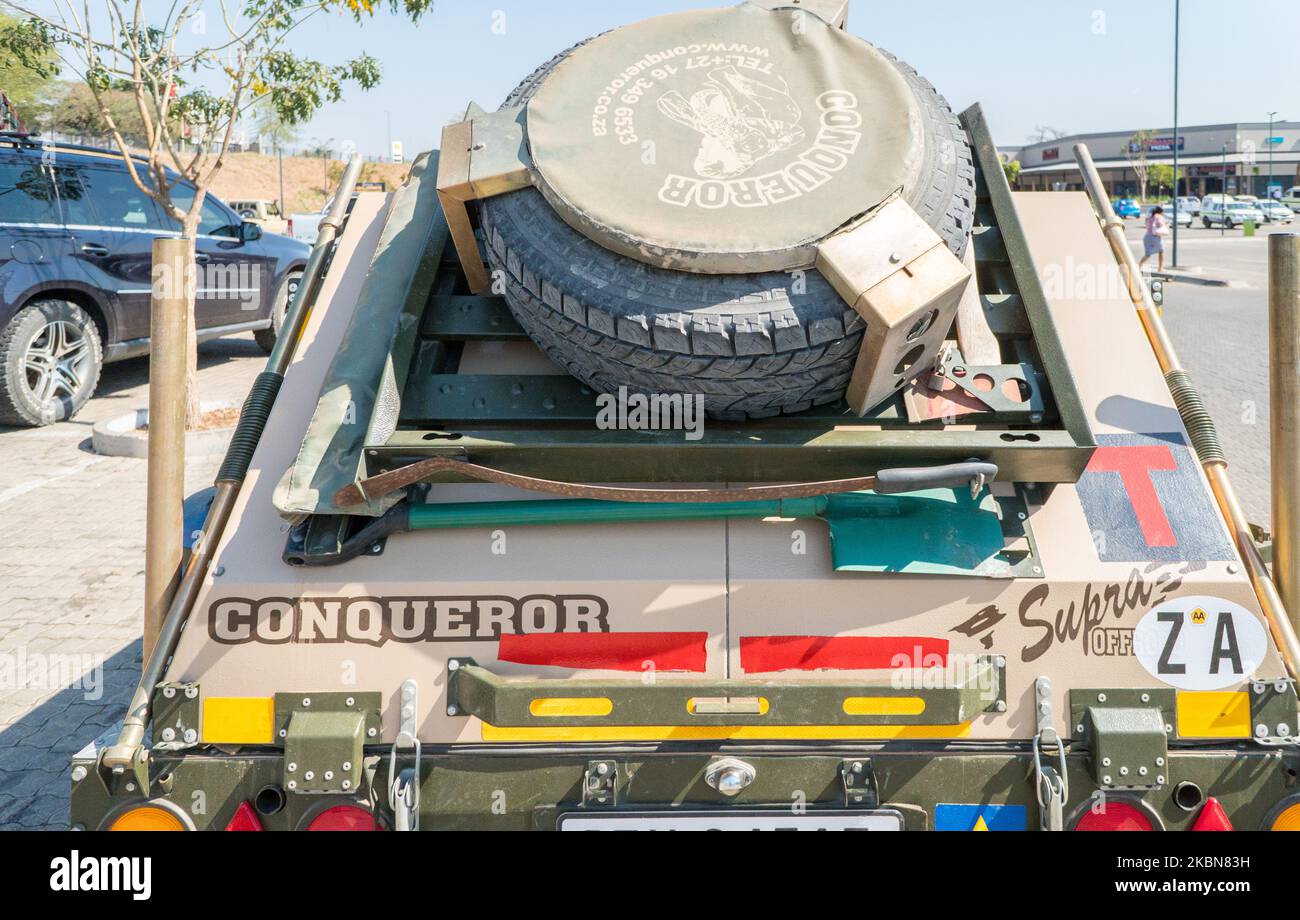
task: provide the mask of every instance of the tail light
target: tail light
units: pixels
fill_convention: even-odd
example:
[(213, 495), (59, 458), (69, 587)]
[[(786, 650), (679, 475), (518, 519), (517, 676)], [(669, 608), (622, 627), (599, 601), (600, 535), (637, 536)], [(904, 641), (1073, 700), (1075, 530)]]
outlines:
[(370, 831), (379, 830), (374, 815), (365, 808), (355, 805), (340, 805), (325, 810), (312, 819), (307, 828), (308, 831)]
[(225, 828), (226, 831), (263, 831), (264, 829), (260, 821), (249, 802), (243, 801), (239, 806), (235, 814)]
[(1209, 797), (1192, 827), (1192, 831), (1233, 831), (1234, 829), (1226, 813), (1216, 798)]
[(292, 219), (287, 219), (287, 236), (288, 234), (291, 238), (293, 234), (293, 223)]
[(108, 831), (184, 831), (188, 829), (180, 817), (169, 809), (154, 805), (144, 805), (127, 810), (113, 820), (112, 824), (108, 827)]
[(1150, 818), (1135, 806), (1119, 801), (1107, 801), (1101, 809), (1087, 811), (1078, 821), (1074, 830), (1079, 831), (1153, 831), (1154, 827)]
[(1292, 803), (1282, 808), (1276, 815), (1269, 826), (1270, 831), (1300, 831), (1300, 801), (1292, 801)]

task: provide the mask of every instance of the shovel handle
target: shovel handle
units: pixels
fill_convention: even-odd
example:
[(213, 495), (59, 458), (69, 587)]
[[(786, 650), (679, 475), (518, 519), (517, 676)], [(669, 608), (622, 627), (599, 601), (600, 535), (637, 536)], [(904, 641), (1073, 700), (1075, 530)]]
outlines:
[(877, 474), (875, 492), (887, 495), (942, 488), (959, 488), (979, 481), (981, 485), (996, 480), (999, 470), (995, 464), (975, 461), (938, 467), (883, 470)]

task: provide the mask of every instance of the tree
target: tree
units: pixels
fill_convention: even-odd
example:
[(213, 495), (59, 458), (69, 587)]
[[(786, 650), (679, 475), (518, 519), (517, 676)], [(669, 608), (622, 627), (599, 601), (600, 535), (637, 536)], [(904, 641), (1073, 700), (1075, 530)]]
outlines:
[(101, 115), (101, 100), (125, 140), (136, 146), (144, 144), (146, 135), (143, 121), (135, 105), (134, 95), (128, 90), (114, 89), (104, 90), (98, 99), (88, 86), (80, 83), (65, 83), (63, 92), (54, 103), (46, 120), (49, 129), (77, 137), (80, 142), (110, 137), (109, 119)]
[(1069, 132), (1047, 125), (1037, 125), (1030, 136), (1031, 143), (1041, 143), (1059, 139), (1067, 136)]
[(1147, 171), (1149, 180), (1155, 188), (1158, 195), (1162, 195), (1165, 189), (1173, 189), (1174, 183), (1174, 170), (1172, 166), (1167, 164), (1152, 164)]
[[(49, 110), (54, 82), (53, 77), (27, 67), (6, 55), (0, 54), (0, 92), (4, 93), (16, 107), (19, 116), (29, 130), (34, 130)], [(12, 18), (0, 13), (0, 31), (14, 26), (17, 22)], [(54, 64), (54, 56), (48, 53), (45, 64)]]
[(1122, 153), (1137, 177), (1139, 185), (1139, 200), (1146, 200), (1151, 167), (1148, 161), (1147, 156), (1154, 133), (1148, 130), (1143, 130), (1135, 133), (1124, 146)]
[[(385, 8), (417, 20), (433, 6), (433, 0), (221, 0), (215, 5), (198, 0), (146, 4), (145, 0), (106, 0), (92, 12), (89, 4), (37, 4), (28, 0), (0, 0), (0, 6), (19, 15), (0, 25), (0, 53), (41, 79), (49, 79), (64, 69), (72, 72), (87, 86), (134, 183), (178, 223), (189, 253), (187, 263), (155, 267), (155, 275), (182, 285), (187, 306), (189, 347), (186, 422), (193, 427), (200, 421), (196, 377), (197, 350), (194, 323), (194, 243), (207, 190), (222, 167), (237, 123), (258, 101), (270, 106), (284, 122), (294, 126), (307, 120), (325, 104), (340, 101), (346, 83), (370, 89), (381, 79), (378, 61), (366, 54), (333, 65), (287, 51), (284, 43), (299, 25), (317, 15), (341, 15), (360, 24)], [(130, 131), (115, 106), (117, 90), (128, 91), (141, 121), (141, 162), (133, 158)]]
[(1013, 188), (1017, 185), (1022, 169), (1022, 165), (1018, 159), (1013, 159), (1003, 162), (1003, 168), (1008, 182)]

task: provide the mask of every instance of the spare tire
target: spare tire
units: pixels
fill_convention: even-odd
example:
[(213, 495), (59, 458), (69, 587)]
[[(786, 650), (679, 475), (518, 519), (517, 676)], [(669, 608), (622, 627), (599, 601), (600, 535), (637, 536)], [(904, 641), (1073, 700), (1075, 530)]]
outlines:
[[(538, 189), (531, 188), (484, 200), (480, 210), (496, 292), (503, 294), (518, 322), (553, 361), (599, 392), (702, 395), (708, 416), (724, 420), (760, 419), (836, 402), (845, 394), (861, 345), (864, 322), (814, 269), (738, 274), (711, 274), (658, 267), (604, 247), (567, 224)], [(905, 80), (920, 116), (920, 179), (900, 193), (959, 258), (964, 255), (973, 218), (974, 171), (969, 144), (951, 109), (930, 83), (905, 64), (885, 55)], [(524, 80), (502, 105), (505, 109), (528, 103), (555, 69), (586, 42), (552, 59)]]

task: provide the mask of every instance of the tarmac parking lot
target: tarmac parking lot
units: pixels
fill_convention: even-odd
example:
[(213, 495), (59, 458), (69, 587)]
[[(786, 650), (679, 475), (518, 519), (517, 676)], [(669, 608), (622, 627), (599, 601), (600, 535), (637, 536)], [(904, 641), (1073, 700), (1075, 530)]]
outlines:
[[(0, 560), (0, 829), (65, 826), (69, 788), (67, 765), (71, 755), (121, 717), (139, 671), (140, 606), (143, 589), (145, 464), (138, 460), (99, 457), (89, 449), (92, 424), (147, 405), (147, 360), (139, 359), (106, 367), (99, 394), (75, 420), (39, 430), (0, 429), (0, 530), (6, 534)], [(1178, 283), (1167, 286), (1165, 317), (1182, 358), (1197, 379), (1218, 422), (1242, 497), (1252, 520), (1268, 523), (1267, 227), (1251, 240), (1239, 230), (1224, 234), (1197, 228), (1180, 233), (1180, 262), (1194, 269), (1189, 276), (1222, 285)], [(241, 400), (266, 360), (248, 335), (201, 345), (200, 387), (204, 400)], [(187, 491), (210, 486), (220, 458), (194, 458), (187, 465)], [(1129, 238), (1140, 252), (1142, 225), (1131, 221)]]

